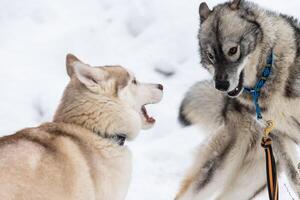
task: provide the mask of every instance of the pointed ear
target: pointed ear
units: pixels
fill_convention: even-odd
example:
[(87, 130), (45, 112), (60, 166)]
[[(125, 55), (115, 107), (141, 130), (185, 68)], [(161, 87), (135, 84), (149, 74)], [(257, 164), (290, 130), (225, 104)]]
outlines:
[(71, 77), (76, 76), (80, 82), (90, 89), (93, 88), (108, 78), (108, 73), (104, 70), (100, 68), (92, 67), (82, 62), (72, 54), (68, 54), (66, 59), (67, 71), (69, 76)]
[(104, 70), (103, 69), (89, 66), (89, 65), (78, 62), (74, 64), (74, 72), (79, 81), (84, 84), (87, 88), (91, 89), (96, 87), (100, 85), (104, 81), (108, 79), (108, 73)]
[(67, 54), (66, 59), (66, 64), (67, 72), (70, 78), (74, 75), (74, 64), (75, 62), (79, 62), (82, 63), (77, 57), (72, 54)]
[(209, 9), (208, 5), (204, 2), (203, 2), (200, 4), (199, 11), (201, 23), (202, 24), (208, 17), (212, 11)]
[(241, 4), (242, 0), (233, 0), (230, 4), (230, 8), (234, 10), (235, 10), (239, 9)]

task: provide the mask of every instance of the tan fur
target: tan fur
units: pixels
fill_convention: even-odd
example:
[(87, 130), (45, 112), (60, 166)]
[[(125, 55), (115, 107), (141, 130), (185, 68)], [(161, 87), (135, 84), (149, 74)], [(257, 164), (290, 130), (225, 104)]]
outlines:
[(36, 128), (26, 129), (19, 132), (12, 136), (5, 137), (1, 139), (0, 152), (1, 161), (0, 182), (1, 186), (0, 193), (0, 199), (22, 199), (26, 200), (37, 199), (69, 200), (74, 199), (124, 199), (130, 179), (131, 163), (131, 157), (130, 153), (126, 147), (121, 147), (113, 143), (109, 140), (101, 138), (89, 130), (76, 125), (61, 123), (48, 123)]
[(182, 182), (180, 188), (180, 189), (175, 198), (175, 199), (179, 199), (179, 197), (183, 196), (188, 190), (191, 185), (194, 181), (194, 177), (196, 176), (192, 175), (194, 176), (189, 176), (185, 177), (185, 178)]
[[(85, 86), (81, 84), (79, 80), (74, 75), (72, 78), (64, 93), (61, 103), (54, 117), (54, 122), (61, 122), (78, 124), (96, 132), (104, 131), (105, 133), (110, 135), (115, 133), (116, 130), (121, 133), (132, 132), (138, 132), (135, 127), (138, 120), (136, 115), (130, 115), (124, 119), (124, 115), (133, 111), (118, 99), (117, 94), (117, 88), (120, 87), (119, 82), (124, 88), (124, 79), (129, 79), (127, 71), (120, 67), (112, 67), (108, 69), (110, 67), (105, 67), (105, 71), (113, 72), (109, 75), (117, 78), (114, 80), (107, 80), (108, 84), (101, 87), (102, 93), (108, 93), (109, 96), (102, 95), (100, 99), (97, 93), (92, 93), (88, 92)], [(121, 123), (113, 123), (116, 119)], [(126, 77), (122, 79), (121, 75), (126, 75)]]
[(155, 84), (133, 84), (134, 76), (121, 66), (101, 67), (92, 67), (83, 63), (73, 55), (67, 55), (67, 72), (71, 79), (64, 92), (63, 97), (52, 122), (43, 124), (38, 127), (25, 129), (13, 135), (0, 138), (0, 199), (13, 200), (120, 200), (125, 199), (131, 176), (131, 154), (126, 146), (121, 146), (111, 137), (117, 134), (125, 134), (128, 139), (133, 139), (141, 129), (151, 127), (141, 113), (141, 106), (146, 104), (159, 102), (162, 97), (162, 86)]

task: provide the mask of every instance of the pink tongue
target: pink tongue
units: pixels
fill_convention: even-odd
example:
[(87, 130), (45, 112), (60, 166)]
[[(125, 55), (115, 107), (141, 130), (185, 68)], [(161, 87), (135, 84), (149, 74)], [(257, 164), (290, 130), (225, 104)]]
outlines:
[(152, 117), (148, 117), (147, 120), (148, 123), (155, 123), (155, 119)]
[(143, 114), (145, 117), (147, 122), (150, 123), (155, 123), (155, 119), (153, 117), (149, 117), (146, 109), (144, 105), (142, 108)]

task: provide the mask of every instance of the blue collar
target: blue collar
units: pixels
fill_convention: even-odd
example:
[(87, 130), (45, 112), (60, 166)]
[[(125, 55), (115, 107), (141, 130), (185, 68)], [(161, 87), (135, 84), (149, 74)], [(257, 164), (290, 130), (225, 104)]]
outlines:
[(272, 71), (272, 67), (274, 63), (274, 56), (273, 49), (267, 59), (267, 65), (265, 66), (260, 79), (257, 83), (255, 87), (253, 88), (244, 87), (244, 92), (252, 95), (253, 100), (256, 110), (256, 114), (258, 120), (262, 119), (261, 109), (258, 102), (261, 92), (261, 90), (265, 84), (267, 80), (271, 74)]

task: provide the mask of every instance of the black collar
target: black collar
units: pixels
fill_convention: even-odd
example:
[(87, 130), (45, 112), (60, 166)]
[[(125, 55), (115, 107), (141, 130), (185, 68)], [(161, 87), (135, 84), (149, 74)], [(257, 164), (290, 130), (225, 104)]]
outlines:
[(104, 136), (104, 138), (113, 140), (115, 142), (119, 145), (122, 146), (124, 145), (127, 137), (126, 138), (126, 134), (118, 134), (114, 135), (108, 135)]
[(95, 133), (99, 136), (105, 139), (107, 139), (111, 140), (121, 146), (123, 146), (124, 145), (127, 138), (127, 134), (121, 133), (112, 135), (106, 134), (104, 132), (104, 134), (98, 131), (97, 132), (93, 132)]

